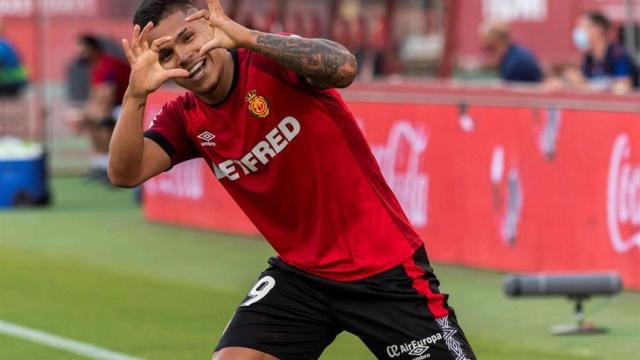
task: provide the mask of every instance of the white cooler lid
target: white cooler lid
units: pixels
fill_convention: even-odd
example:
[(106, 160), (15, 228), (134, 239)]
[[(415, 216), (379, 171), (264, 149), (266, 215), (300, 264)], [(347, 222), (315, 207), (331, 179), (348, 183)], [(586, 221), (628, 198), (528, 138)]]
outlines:
[(43, 146), (37, 143), (29, 142), (13, 137), (0, 137), (0, 161), (20, 161), (33, 160), (41, 158), (44, 152)]

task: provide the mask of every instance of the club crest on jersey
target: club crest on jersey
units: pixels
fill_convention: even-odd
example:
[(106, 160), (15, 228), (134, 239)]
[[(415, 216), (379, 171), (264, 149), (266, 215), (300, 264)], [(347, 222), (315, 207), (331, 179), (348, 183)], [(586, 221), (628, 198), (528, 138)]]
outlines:
[(252, 115), (260, 119), (263, 119), (269, 116), (270, 112), (270, 106), (268, 101), (265, 97), (258, 95), (256, 90), (251, 90), (247, 95), (244, 100), (249, 104), (248, 107)]

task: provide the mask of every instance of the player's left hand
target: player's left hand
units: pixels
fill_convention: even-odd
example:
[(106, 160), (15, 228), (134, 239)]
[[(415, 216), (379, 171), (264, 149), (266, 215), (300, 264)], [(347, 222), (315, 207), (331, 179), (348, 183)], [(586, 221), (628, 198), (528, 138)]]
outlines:
[(212, 50), (218, 48), (232, 49), (237, 48), (246, 47), (252, 39), (252, 34), (250, 30), (243, 26), (235, 22), (226, 16), (219, 0), (207, 0), (208, 5), (208, 9), (200, 10), (184, 19), (188, 22), (204, 19), (208, 21), (210, 26), (213, 30), (213, 39), (205, 44), (200, 51), (201, 56)]

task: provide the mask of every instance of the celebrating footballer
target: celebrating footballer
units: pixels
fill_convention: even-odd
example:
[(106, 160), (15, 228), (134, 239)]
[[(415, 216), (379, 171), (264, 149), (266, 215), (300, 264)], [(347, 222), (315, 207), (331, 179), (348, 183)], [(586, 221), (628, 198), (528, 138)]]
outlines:
[[(277, 252), (233, 316), (214, 351), (213, 360), (286, 360), (317, 359), (342, 330), (357, 335), (378, 359), (410, 360), (454, 360), (476, 358), (430, 266), (423, 239), (418, 236), (385, 180), (354, 117), (336, 89), (348, 87), (356, 77), (357, 64), (354, 56), (342, 45), (325, 39), (308, 39), (293, 35), (263, 33), (249, 29), (228, 18), (218, 0), (208, 0), (208, 9), (196, 9), (190, 0), (144, 0), (135, 14), (132, 39), (122, 41), (132, 72), (110, 148), (109, 177), (116, 186), (134, 187), (184, 161), (202, 157), (217, 179)], [(147, 97), (170, 79), (188, 92), (166, 104), (146, 132), (142, 127)]]

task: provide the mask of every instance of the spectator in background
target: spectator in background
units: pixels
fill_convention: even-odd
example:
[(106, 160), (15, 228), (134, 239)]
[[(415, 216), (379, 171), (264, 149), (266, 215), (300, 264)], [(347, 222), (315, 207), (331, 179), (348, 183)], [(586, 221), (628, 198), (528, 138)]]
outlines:
[(287, 14), (283, 19), (283, 31), (289, 33), (293, 34), (297, 34), (300, 32), (301, 26), (298, 18), (297, 17), (290, 14)]
[(506, 81), (513, 82), (522, 82), (535, 83), (543, 81), (543, 73), (535, 56), (527, 49), (513, 42), (511, 38), (508, 26), (500, 23), (484, 24), (481, 28), (482, 49), (491, 64), (498, 67), (501, 78)]
[(631, 92), (634, 87), (638, 87), (638, 69), (632, 58), (621, 44), (610, 41), (611, 23), (602, 13), (595, 11), (589, 11), (581, 15), (577, 20), (573, 35), (573, 39), (575, 46), (584, 52), (582, 63), (580, 71), (566, 71), (565, 76), (572, 86), (581, 89), (585, 89), (609, 91), (622, 94)]
[(348, 23), (350, 34), (352, 40), (350, 49), (358, 61), (358, 79), (368, 81), (387, 74), (388, 54), (384, 51), (386, 50), (387, 40), (384, 22), (382, 18), (369, 17), (362, 15), (355, 20)]
[[(343, 45), (353, 53), (359, 64), (364, 63), (364, 51), (362, 41), (357, 41), (356, 39), (357, 31), (351, 23), (343, 17), (338, 17), (332, 22), (332, 26), (330, 30), (330, 38), (335, 41)], [(362, 67), (359, 67), (357, 71), (361, 71)]]
[(109, 143), (113, 132), (121, 103), (128, 85), (130, 70), (129, 65), (120, 59), (106, 53), (100, 41), (94, 35), (83, 35), (79, 37), (80, 52), (79, 57), (89, 65), (89, 97), (78, 113), (71, 120), (72, 126), (80, 133), (86, 133), (90, 137), (93, 150), (90, 178), (108, 182), (107, 171)]
[(322, 29), (322, 23), (321, 19), (317, 13), (313, 12), (305, 12), (302, 17), (302, 29), (299, 35), (308, 38), (315, 38), (324, 36)]
[(4, 25), (2, 19), (0, 19), (0, 96), (9, 97), (18, 96), (28, 83), (27, 72), (14, 46), (5, 38)]

